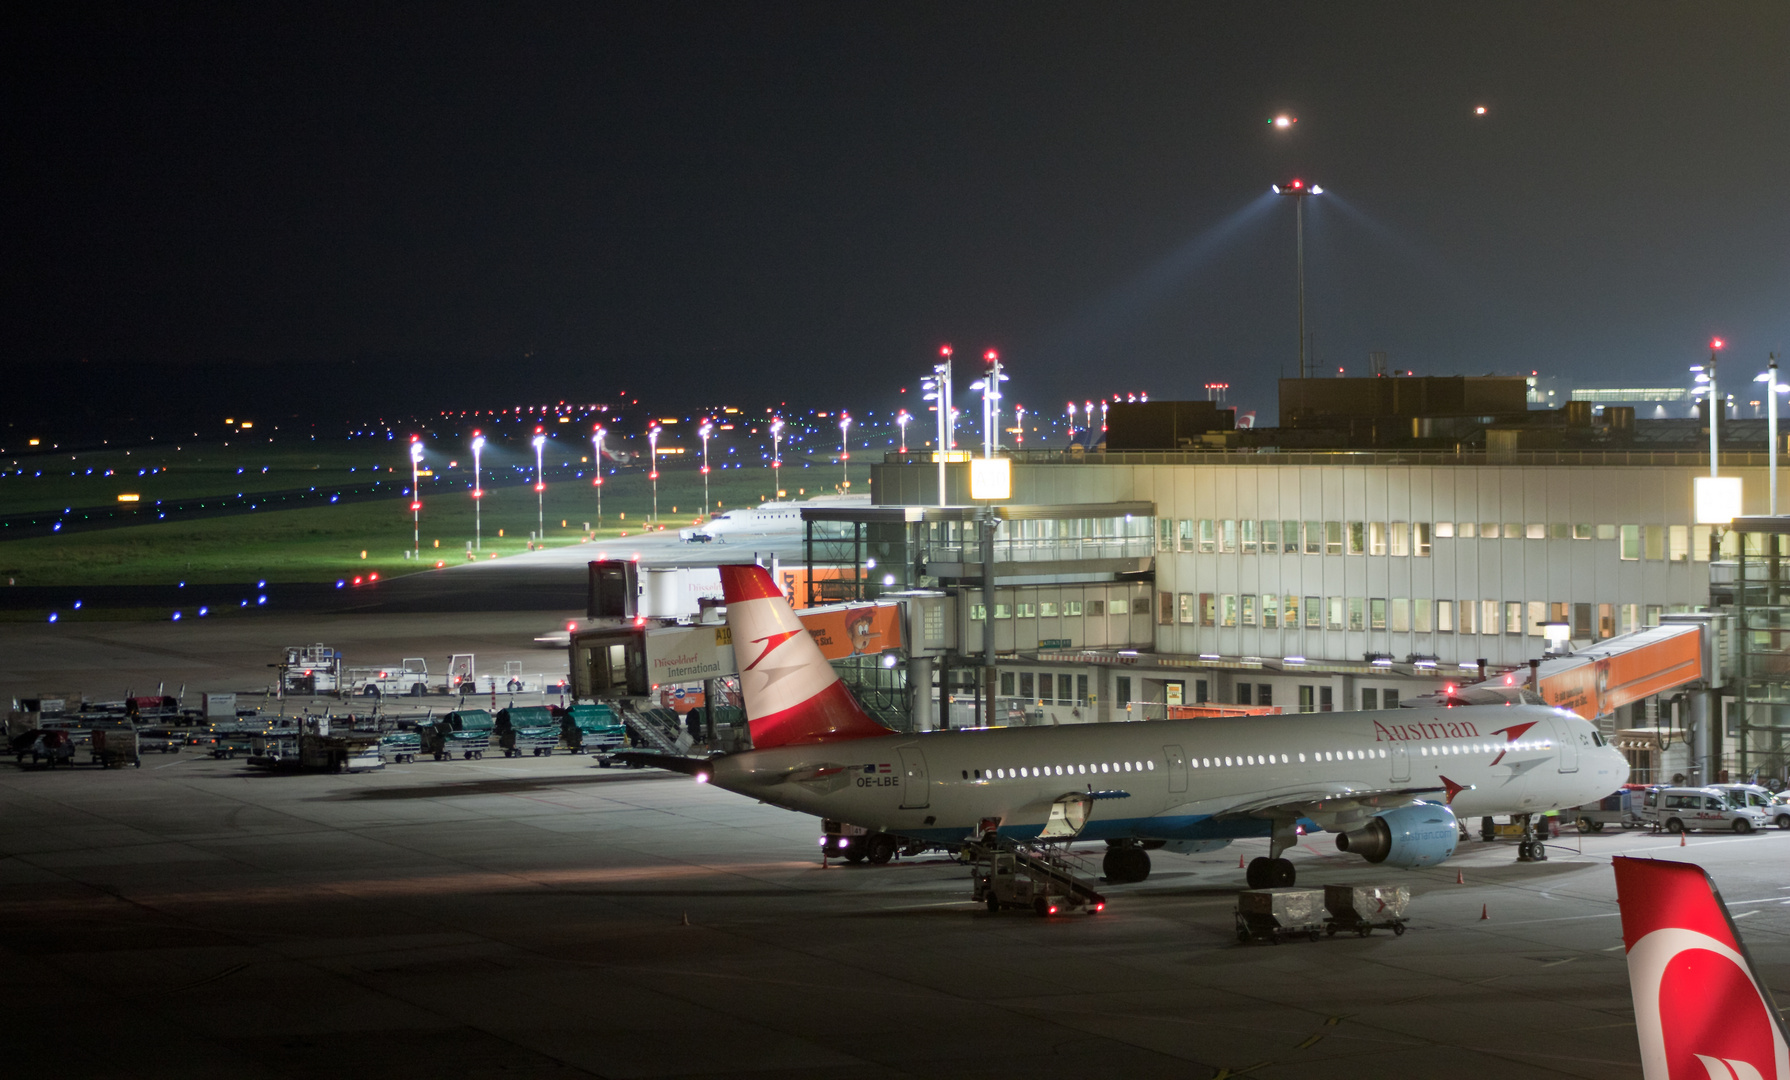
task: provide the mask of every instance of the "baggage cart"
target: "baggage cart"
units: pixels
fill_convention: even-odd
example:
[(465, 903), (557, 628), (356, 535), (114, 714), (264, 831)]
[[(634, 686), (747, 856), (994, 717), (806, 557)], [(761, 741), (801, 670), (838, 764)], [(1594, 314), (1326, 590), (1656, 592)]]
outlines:
[(428, 725), (418, 724), (418, 734), (422, 735), (426, 750), (438, 761), (458, 757), (467, 760), (480, 759), (489, 746), (495, 723), (491, 714), (484, 710), (456, 710), (446, 714)]
[(137, 730), (129, 720), (104, 723), (96, 723), (91, 732), (90, 749), (92, 762), (106, 768), (128, 765), (141, 768), (141, 760)]
[(417, 732), (389, 732), (379, 738), (379, 754), (382, 761), (393, 763), (406, 763), (413, 762), (422, 750), (422, 740)]
[(626, 728), (622, 721), (607, 705), (591, 703), (576, 703), (567, 708), (553, 707), (551, 711), (560, 724), (561, 742), (573, 753), (602, 752), (626, 746)]
[(1368, 936), (1373, 929), (1389, 929), (1400, 936), (1405, 932), (1406, 922), (1404, 917), (1409, 898), (1409, 888), (1404, 886), (1364, 885), (1327, 885), (1324, 890), (1324, 904), (1329, 914), (1325, 932), (1332, 936), (1339, 932), (1353, 932), (1362, 937)]
[(1237, 895), (1235, 914), (1237, 937), (1240, 942), (1255, 940), (1279, 944), (1292, 937), (1302, 935), (1315, 942), (1321, 937), (1326, 927), (1323, 889), (1283, 887), (1240, 891)]
[(525, 752), (537, 756), (550, 755), (562, 739), (561, 728), (550, 709), (545, 707), (512, 707), (497, 712), (495, 719), (496, 740), (506, 757), (519, 757)]

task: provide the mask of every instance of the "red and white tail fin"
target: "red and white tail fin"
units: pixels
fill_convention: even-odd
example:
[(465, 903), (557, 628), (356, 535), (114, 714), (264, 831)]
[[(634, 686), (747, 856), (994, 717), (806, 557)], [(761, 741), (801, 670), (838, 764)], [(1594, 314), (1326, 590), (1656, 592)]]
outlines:
[(719, 566), (736, 661), (740, 664), (742, 692), (754, 748), (762, 749), (791, 744), (828, 742), (893, 734), (864, 713), (763, 567), (749, 564)]
[(1790, 1080), (1790, 1037), (1766, 987), (1758, 978), (1721, 896), (1705, 871), (1694, 864), (1615, 857), (1616, 884), (1645, 1080)]

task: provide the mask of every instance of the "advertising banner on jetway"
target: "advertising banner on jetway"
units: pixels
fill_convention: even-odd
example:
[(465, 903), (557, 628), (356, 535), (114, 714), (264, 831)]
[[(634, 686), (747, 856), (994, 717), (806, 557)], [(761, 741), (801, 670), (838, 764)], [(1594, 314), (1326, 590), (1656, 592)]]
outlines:
[(1577, 655), (1545, 662), (1539, 680), (1541, 694), (1549, 704), (1571, 710), (1591, 721), (1620, 707), (1704, 677), (1701, 628), (1693, 623), (1655, 627), (1603, 643)]
[(704, 625), (655, 631), (646, 636), (647, 675), (650, 683), (656, 686), (697, 681), (737, 673), (729, 626), (721, 625)]
[(836, 660), (854, 656), (879, 653), (902, 647), (900, 608), (896, 603), (870, 603), (843, 607), (807, 609), (798, 613), (798, 617), (811, 634), (827, 659)]
[[(646, 634), (647, 676), (653, 686), (692, 682), (738, 673), (729, 628), (725, 624), (656, 629)], [(797, 615), (829, 661), (902, 648), (900, 608), (896, 603), (871, 603), (839, 607), (808, 609)]]

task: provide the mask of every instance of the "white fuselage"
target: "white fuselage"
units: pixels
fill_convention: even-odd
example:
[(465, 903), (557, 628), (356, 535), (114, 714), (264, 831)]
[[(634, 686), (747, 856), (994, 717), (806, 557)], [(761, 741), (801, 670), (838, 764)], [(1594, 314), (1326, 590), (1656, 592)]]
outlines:
[(1588, 803), (1617, 789), (1629, 778), (1626, 758), (1573, 713), (1541, 706), (1485, 706), (1286, 716), (1262, 716), (923, 733), (779, 747), (721, 757), (713, 761), (712, 783), (777, 805), (891, 834), (949, 843), (977, 833), (996, 820), (1001, 834), (1021, 839), (1038, 837), (1058, 799), (1091, 792), (1093, 805), (1078, 839), (1217, 840), (1267, 834), (1273, 817), (1293, 817), (1325, 829), (1348, 829), (1370, 814), (1419, 799), (1447, 803), (1459, 817), (1544, 811)]

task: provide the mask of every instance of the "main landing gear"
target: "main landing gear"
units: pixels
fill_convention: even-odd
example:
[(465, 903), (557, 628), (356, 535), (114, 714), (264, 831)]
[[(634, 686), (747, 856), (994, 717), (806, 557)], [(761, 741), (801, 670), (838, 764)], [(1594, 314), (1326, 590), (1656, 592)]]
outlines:
[(1292, 887), (1296, 881), (1296, 872), (1293, 864), (1281, 855), (1297, 842), (1297, 822), (1290, 819), (1276, 819), (1273, 823), (1269, 856), (1256, 858), (1250, 861), (1246, 869), (1246, 883), (1252, 888)]
[(1102, 869), (1107, 881), (1112, 884), (1126, 884), (1140, 882), (1148, 878), (1152, 868), (1150, 856), (1136, 840), (1108, 840), (1108, 850), (1103, 859)]

